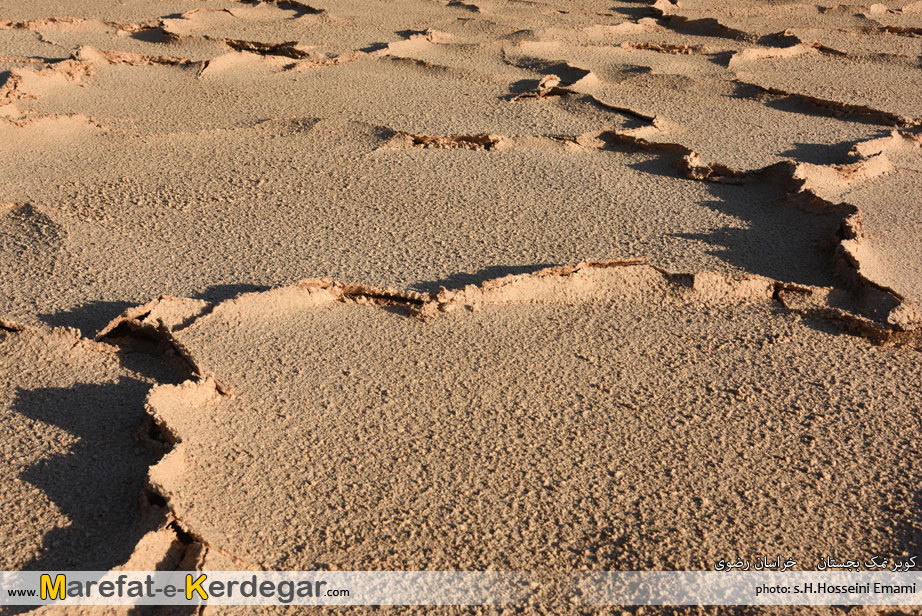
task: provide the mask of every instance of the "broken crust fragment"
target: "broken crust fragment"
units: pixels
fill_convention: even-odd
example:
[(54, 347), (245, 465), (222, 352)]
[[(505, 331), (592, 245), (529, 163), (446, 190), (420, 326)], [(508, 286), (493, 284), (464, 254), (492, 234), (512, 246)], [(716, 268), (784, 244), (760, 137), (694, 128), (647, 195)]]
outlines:
[(288, 66), (286, 70), (292, 70), (297, 71), (325, 67), (336, 66), (370, 57), (368, 53), (361, 51), (355, 51), (351, 53), (344, 53), (336, 56), (317, 59), (308, 58), (300, 60)]
[(363, 298), (374, 299), (383, 302), (398, 302), (412, 304), (421, 304), (430, 300), (430, 294), (387, 288), (381, 288), (359, 284), (341, 283), (328, 278), (311, 278), (287, 286), (269, 290), (245, 293), (214, 306), (205, 301), (164, 295), (145, 304), (128, 309), (111, 321), (94, 338), (99, 341), (110, 339), (125, 331), (132, 333), (138, 332), (153, 335), (179, 331), (191, 325), (206, 314), (218, 318), (227, 310), (245, 309), (248, 304), (257, 298), (271, 297), (276, 311), (283, 311), (293, 306), (318, 305), (329, 302)]
[(817, 165), (802, 163), (793, 167), (792, 180), (798, 186), (797, 194), (824, 208), (843, 210), (843, 218), (839, 233), (840, 240), (835, 252), (835, 261), (840, 274), (846, 279), (855, 278), (856, 286), (875, 288), (892, 296), (897, 302), (897, 308), (903, 307), (900, 311), (892, 310), (887, 322), (902, 330), (914, 329), (914, 325), (910, 321), (913, 309), (905, 307), (906, 298), (894, 289), (877, 283), (862, 265), (876, 260), (864, 241), (864, 234), (860, 209), (848, 203), (834, 203), (828, 197), (845, 190), (853, 184), (883, 175), (893, 170), (893, 166), (886, 156), (879, 152), (865, 159), (842, 165)]
[(185, 362), (192, 377), (202, 375), (201, 369), (180, 341), (176, 339), (173, 332), (182, 329), (203, 313), (210, 305), (205, 301), (164, 295), (143, 305), (127, 309), (120, 315), (111, 321), (95, 336), (94, 340), (119, 345), (140, 339), (152, 341), (159, 347), (158, 351), (171, 350)]
[[(0, 122), (8, 126), (20, 128), (29, 128), (43, 126), (50, 132), (55, 131), (56, 135), (65, 130), (71, 130), (106, 131), (107, 127), (94, 118), (80, 114), (56, 114), (31, 111), (20, 112), (13, 104), (0, 106)], [(4, 209), (4, 205), (0, 203), (0, 212)]]
[(96, 336), (95, 340), (102, 340), (112, 335), (114, 331), (121, 327), (127, 328), (134, 332), (139, 331), (148, 331), (152, 333), (163, 330), (173, 330), (180, 329), (184, 323), (199, 316), (208, 305), (206, 301), (162, 295), (157, 299), (142, 305), (130, 308), (108, 323)]
[(421, 149), (435, 148), (440, 149), (498, 150), (508, 147), (510, 141), (503, 136), (484, 133), (476, 135), (455, 135), (447, 136), (443, 135), (415, 134), (402, 131), (398, 131), (381, 149), (386, 150)]
[(631, 146), (643, 150), (677, 154), (681, 157), (675, 161), (675, 169), (688, 179), (727, 184), (742, 184), (772, 169), (788, 166), (784, 161), (766, 168), (750, 171), (734, 169), (723, 164), (704, 162), (699, 153), (680, 143), (669, 141), (667, 135), (678, 128), (674, 123), (660, 116), (654, 116), (650, 125), (627, 130), (602, 132), (600, 138), (609, 142)]
[(863, 159), (869, 159), (878, 155), (885, 155), (888, 149), (908, 146), (913, 147), (922, 147), (922, 134), (917, 134), (909, 133), (897, 130), (893, 130), (888, 136), (870, 140), (856, 144), (852, 150), (853, 154)]
[[(545, 75), (538, 83), (535, 91), (522, 93), (514, 97), (513, 101), (531, 98), (543, 98), (553, 96), (563, 96), (571, 94), (590, 94), (602, 82), (595, 74), (588, 70), (567, 63), (567, 70), (581, 75), (577, 80), (567, 81), (555, 74)], [(603, 105), (603, 101), (596, 101)]]
[(626, 51), (652, 51), (675, 55), (686, 55), (711, 52), (715, 49), (709, 45), (697, 45), (677, 44), (657, 43), (624, 41), (620, 44), (620, 48)]
[(863, 183), (898, 172), (898, 165), (891, 161), (891, 156), (899, 157), (901, 148), (914, 149), (922, 146), (922, 136), (893, 130), (889, 136), (857, 144), (850, 153), (855, 162), (839, 165), (815, 165), (803, 163), (795, 167), (792, 179), (800, 184), (799, 193), (826, 207), (833, 207), (843, 210), (844, 216), (840, 231), (840, 240), (836, 252), (836, 261), (841, 273), (856, 278), (859, 287), (884, 291), (898, 302), (885, 319), (897, 332), (910, 332), (922, 326), (922, 313), (911, 299), (899, 288), (888, 281), (888, 264), (868, 239), (881, 240), (879, 228), (875, 237), (867, 231), (860, 207), (847, 203), (833, 203), (842, 198), (849, 199), (848, 193)]
[(762, 59), (795, 57), (816, 50), (813, 48), (803, 44), (799, 44), (784, 48), (748, 48), (733, 54), (728, 63), (728, 68), (732, 69), (741, 64)]
[(115, 65), (123, 64), (133, 66), (162, 65), (177, 66), (202, 65), (202, 62), (186, 58), (167, 56), (153, 56), (113, 50), (103, 50), (87, 45), (78, 48), (74, 53), (74, 59), (81, 62)]
[(593, 151), (605, 146), (599, 135), (605, 131), (593, 131), (576, 136), (520, 136), (512, 137), (489, 133), (484, 133), (473, 135), (438, 135), (397, 131), (387, 142), (378, 148), (379, 151), (396, 151), (414, 149), (461, 149), (482, 152), (508, 151), (514, 149), (567, 151), (574, 152)]
[[(96, 341), (130, 345), (137, 338), (150, 340), (176, 353), (188, 366), (190, 377), (202, 379), (212, 373), (196, 359), (183, 342), (182, 331), (213, 319), (226, 319), (229, 312), (246, 312), (256, 303), (265, 316), (279, 316), (291, 310), (339, 301), (363, 304), (419, 306), (431, 300), (431, 296), (426, 293), (335, 282), (329, 278), (312, 278), (284, 287), (258, 292), (246, 293), (215, 306), (201, 300), (168, 296), (162, 296), (146, 304), (128, 309), (105, 326), (95, 337)], [(234, 391), (218, 379), (214, 384), (220, 393), (230, 395)], [(227, 325), (231, 324), (234, 319), (227, 319)]]
[[(524, 304), (559, 304), (570, 305), (599, 299), (630, 298), (638, 301), (648, 296), (675, 294), (687, 300), (706, 303), (726, 302), (770, 301), (775, 291), (776, 281), (760, 276), (737, 276), (715, 273), (676, 275), (652, 266), (641, 266), (647, 259), (631, 259), (584, 263), (574, 266), (547, 269), (531, 274), (512, 276), (486, 282), (481, 287), (469, 286), (462, 290), (440, 292), (436, 299), (418, 311), (421, 318), (428, 319), (463, 308), (477, 312), (485, 307)], [(666, 281), (679, 284), (663, 286)]]
[(72, 83), (78, 83), (85, 77), (92, 76), (94, 72), (91, 62), (76, 60), (64, 60), (53, 65), (39, 69), (19, 68), (12, 69), (5, 83), (0, 89), (0, 101), (12, 102), (19, 99), (36, 99), (49, 89), (61, 84)]
[(154, 20), (140, 23), (123, 23), (112, 21), (78, 17), (47, 17), (28, 20), (18, 20), (0, 19), (0, 30), (27, 30), (37, 32), (47, 29), (52, 29), (66, 31), (70, 30), (99, 28), (110, 29), (126, 33), (136, 33), (155, 28), (158, 22)]
[(855, 183), (877, 177), (893, 170), (893, 166), (889, 159), (881, 151), (864, 159), (850, 164), (838, 165), (816, 165), (808, 163), (800, 163), (795, 168), (793, 178), (797, 181), (802, 182), (801, 190), (817, 193), (844, 189)]
[(449, 44), (455, 39), (454, 35), (429, 28), (424, 31), (412, 33), (405, 39), (388, 43), (385, 47), (373, 53), (377, 56), (385, 56), (389, 55), (398, 56), (424, 48), (430, 45)]

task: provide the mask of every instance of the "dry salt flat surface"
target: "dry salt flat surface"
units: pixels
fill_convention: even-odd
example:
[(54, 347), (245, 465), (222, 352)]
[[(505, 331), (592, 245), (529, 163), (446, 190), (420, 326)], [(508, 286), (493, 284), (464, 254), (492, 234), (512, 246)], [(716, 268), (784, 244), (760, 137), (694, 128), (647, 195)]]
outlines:
[[(829, 552), (900, 555), (920, 550), (918, 454), (922, 188), (922, 6), (919, 2), (529, 1), (272, 2), (213, 0), (115, 3), (5, 0), (0, 5), (0, 437), (6, 568), (517, 569), (551, 573), (584, 569), (700, 569), (728, 554), (785, 553), (805, 562)], [(581, 612), (564, 587), (539, 587), (527, 612)], [(822, 613), (885, 613), (824, 607)]]

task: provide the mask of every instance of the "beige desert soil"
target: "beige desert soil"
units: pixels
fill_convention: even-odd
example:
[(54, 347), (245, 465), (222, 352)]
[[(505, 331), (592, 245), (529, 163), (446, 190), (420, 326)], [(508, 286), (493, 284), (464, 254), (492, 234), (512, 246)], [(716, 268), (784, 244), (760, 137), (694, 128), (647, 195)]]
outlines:
[[(2, 569), (516, 569), (548, 577), (581, 570), (710, 569), (716, 559), (783, 554), (810, 570), (821, 556), (919, 555), (922, 546), (920, 432), (922, 315), (922, 2), (654, 0), (157, 1), (0, 0), (0, 480)], [(571, 589), (548, 582), (518, 612), (587, 612)], [(800, 613), (912, 613), (841, 607)], [(699, 609), (622, 608), (629, 613), (699, 613)], [(711, 609), (703, 612), (789, 613), (796, 609)]]

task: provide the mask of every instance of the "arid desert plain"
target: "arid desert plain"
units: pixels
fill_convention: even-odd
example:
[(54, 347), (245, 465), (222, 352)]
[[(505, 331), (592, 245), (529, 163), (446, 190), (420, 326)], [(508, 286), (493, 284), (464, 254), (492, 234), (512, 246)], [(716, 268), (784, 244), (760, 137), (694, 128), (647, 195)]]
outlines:
[[(822, 556), (909, 556), (922, 550), (922, 2), (825, 0), (153, 0), (0, 0), (0, 570), (509, 570), (553, 573), (595, 570), (711, 570), (718, 559), (779, 554), (811, 570)], [(525, 612), (587, 612), (555, 588), (539, 589)], [(912, 613), (911, 609), (832, 607), (828, 614)], [(614, 607), (609, 613), (655, 614), (668, 608)]]

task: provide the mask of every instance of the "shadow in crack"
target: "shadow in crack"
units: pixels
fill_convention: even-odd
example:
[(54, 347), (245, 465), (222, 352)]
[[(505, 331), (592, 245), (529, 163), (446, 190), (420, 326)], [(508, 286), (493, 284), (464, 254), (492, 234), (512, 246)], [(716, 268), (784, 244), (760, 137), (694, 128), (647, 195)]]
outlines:
[(769, 184), (760, 182), (739, 186), (716, 184), (708, 184), (708, 190), (715, 198), (698, 204), (739, 220), (739, 226), (724, 226), (705, 233), (678, 233), (671, 236), (711, 245), (707, 252), (744, 271), (782, 281), (807, 285), (836, 286), (833, 251), (836, 243), (836, 233), (841, 224), (841, 215), (809, 212), (786, 203), (781, 190)]
[(249, 284), (220, 284), (209, 286), (204, 290), (191, 296), (192, 298), (206, 301), (216, 303), (231, 299), (245, 293), (266, 291), (273, 287), (272, 286)]
[(550, 267), (560, 265), (558, 262), (517, 266), (490, 266), (474, 272), (459, 272), (438, 280), (420, 281), (411, 286), (412, 290), (431, 292), (437, 292), (440, 286), (449, 289), (458, 289), (470, 285), (480, 285), (485, 281), (509, 275), (528, 274)]
[[(666, 152), (658, 152), (648, 158), (635, 162), (629, 163), (628, 167), (646, 173), (675, 180), (691, 182), (696, 180), (691, 180), (684, 177), (677, 171), (676, 162), (679, 158), (678, 154)], [(643, 151), (639, 148), (629, 144), (609, 143), (605, 145), (605, 150), (619, 152), (638, 153)]]
[(168, 33), (161, 27), (152, 27), (150, 28), (146, 28), (130, 34), (130, 38), (144, 42), (162, 44), (167, 44), (174, 40), (174, 37)]
[[(834, 255), (843, 218), (842, 213), (814, 211), (792, 204), (786, 190), (767, 172), (761, 176), (755, 175), (740, 184), (703, 182), (713, 199), (697, 201), (697, 205), (706, 207), (737, 221), (707, 232), (667, 234), (667, 236), (711, 245), (706, 252), (743, 271), (785, 282), (819, 286), (838, 286)], [(661, 177), (682, 178), (675, 165), (681, 153), (659, 152), (655, 156), (628, 164), (631, 168)], [(605, 149), (616, 151), (637, 151), (632, 145), (608, 144)], [(691, 183), (699, 180), (684, 179)]]
[(726, 68), (728, 67), (730, 61), (736, 52), (732, 51), (722, 51), (718, 52), (708, 53), (704, 54), (708, 62)]
[(538, 79), (521, 79), (512, 83), (509, 88), (510, 93), (503, 98), (510, 100), (522, 94), (535, 92), (539, 86), (540, 80)]
[[(841, 122), (853, 125), (849, 132), (865, 133), (856, 139), (827, 144), (823, 154), (837, 154), (833, 157), (816, 160), (802, 159), (791, 156), (800, 162), (831, 163), (841, 163), (852, 146), (862, 141), (889, 135), (893, 127), (881, 123), (881, 119), (872, 115), (857, 113), (845, 113), (842, 109), (833, 108), (801, 98), (796, 95), (772, 94), (755, 85), (743, 82), (733, 83), (732, 98), (756, 100), (771, 109), (813, 118), (836, 118)], [(867, 133), (859, 128), (866, 127)], [(788, 151), (780, 154), (787, 155)]]
[(71, 327), (79, 329), (84, 336), (92, 337), (112, 319), (128, 308), (138, 305), (137, 302), (93, 300), (71, 309), (54, 313), (45, 313), (37, 315), (40, 320), (53, 327)]
[[(826, 143), (795, 143), (794, 147), (779, 153), (779, 156), (789, 157), (797, 162), (801, 162), (822, 165), (840, 163), (845, 160), (852, 148), (866, 139), (857, 139), (855, 140), (830, 144)], [(869, 139), (888, 136), (889, 131), (882, 130), (876, 134), (869, 136)]]
[[(84, 303), (77, 307), (53, 313), (44, 313), (37, 315), (41, 321), (53, 327), (71, 327), (79, 329), (84, 336), (92, 337), (110, 322), (114, 318), (129, 308), (137, 306), (147, 301), (118, 301), (92, 300)], [(249, 284), (216, 284), (208, 287), (198, 293), (187, 295), (190, 297), (216, 303), (233, 298), (243, 293), (269, 290), (270, 286)], [(155, 298), (157, 294), (152, 294), (149, 299)]]
[(19, 389), (13, 404), (13, 410), (29, 418), (49, 424), (78, 438), (66, 454), (44, 458), (25, 470), (21, 478), (42, 491), (71, 522), (68, 526), (49, 530), (43, 538), (43, 555), (25, 565), (25, 570), (106, 570), (124, 563), (145, 531), (139, 517), (140, 496), (145, 485), (148, 468), (157, 460), (137, 440), (136, 435), (143, 418), (145, 400), (151, 384), (137, 379), (123, 377), (118, 382), (109, 384), (77, 384), (72, 387), (57, 387), (29, 390)]
[(625, 16), (634, 20), (649, 17), (653, 17), (656, 15), (651, 7), (652, 3), (651, 5), (632, 7), (611, 7), (609, 10), (614, 13)]
[[(69, 387), (53, 387), (17, 390), (12, 406), (13, 411), (68, 433), (77, 439), (64, 454), (58, 453), (44, 458), (23, 470), (21, 479), (41, 491), (68, 520), (68, 525), (47, 530), (43, 537), (40, 555), (22, 566), (23, 570), (107, 570), (123, 564), (128, 560), (141, 537), (153, 527), (140, 516), (141, 495), (146, 483), (147, 471), (157, 458), (140, 444), (136, 436), (144, 413), (144, 404), (151, 383), (123, 376), (119, 381), (105, 384), (79, 383)], [(28, 606), (7, 606), (0, 614), (14, 614), (33, 608)]]

